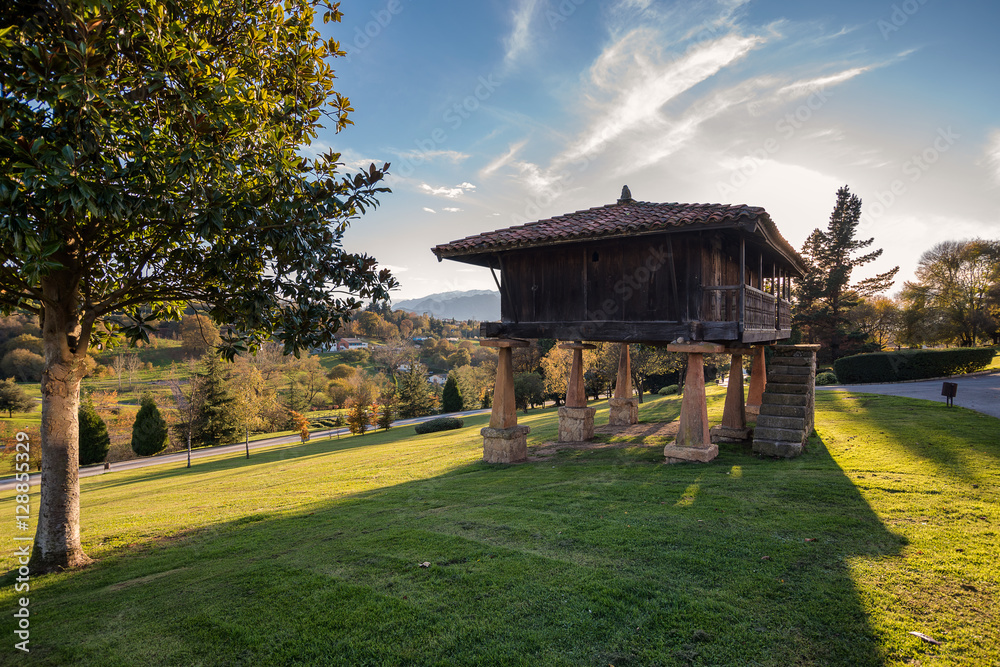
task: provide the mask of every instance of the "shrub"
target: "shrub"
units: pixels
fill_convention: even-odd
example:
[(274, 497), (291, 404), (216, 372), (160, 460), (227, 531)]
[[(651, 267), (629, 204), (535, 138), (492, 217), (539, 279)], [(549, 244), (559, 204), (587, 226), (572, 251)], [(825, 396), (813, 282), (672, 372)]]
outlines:
[(20, 334), (5, 343), (3, 350), (7, 352), (17, 349), (24, 349), (37, 354), (43, 355), (43, 344), (41, 338), (28, 334)]
[(430, 420), (416, 425), (414, 430), (418, 434), (424, 434), (461, 428), (465, 425), (462, 419), (451, 417), (443, 417)]
[(662, 396), (677, 394), (679, 388), (677, 384), (662, 387), (657, 393)]
[(0, 372), (5, 377), (14, 377), (23, 382), (36, 382), (40, 381), (45, 362), (41, 355), (22, 348), (18, 348), (6, 353), (0, 361)]
[(442, 411), (448, 413), (461, 411), (463, 407), (463, 402), (460, 388), (459, 388), (456, 377), (453, 374), (448, 377), (443, 390), (442, 399)]
[(89, 465), (104, 462), (110, 448), (110, 439), (106, 424), (100, 417), (94, 407), (92, 400), (89, 397), (81, 403), (78, 416), (79, 430), (79, 444), (78, 453), (80, 465)]
[(895, 352), (884, 352), (851, 356), (838, 359), (834, 364), (836, 376), (843, 384), (891, 382), (932, 378), (971, 372), (984, 368), (990, 364), (995, 352), (990, 348), (958, 348), (942, 350), (914, 350)]
[(131, 443), (132, 450), (139, 456), (152, 456), (166, 448), (169, 439), (167, 425), (160, 413), (154, 399), (150, 394), (146, 393), (140, 399), (140, 408), (133, 424)]
[(838, 384), (838, 378), (833, 372), (823, 372), (816, 375), (815, 384), (819, 386), (834, 385)]

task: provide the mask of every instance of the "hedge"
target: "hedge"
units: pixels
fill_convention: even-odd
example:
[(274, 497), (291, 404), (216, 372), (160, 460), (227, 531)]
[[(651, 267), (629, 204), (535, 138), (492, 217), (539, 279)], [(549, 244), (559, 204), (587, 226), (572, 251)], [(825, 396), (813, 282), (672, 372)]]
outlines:
[(414, 425), (416, 434), (423, 434), (460, 428), (464, 426), (463, 420), (451, 417), (441, 417)]
[(942, 350), (914, 350), (895, 352), (884, 352), (856, 355), (838, 359), (834, 364), (835, 373), (840, 382), (845, 384), (891, 382), (941, 377), (971, 372), (984, 368), (991, 363), (995, 352), (992, 348), (958, 348)]

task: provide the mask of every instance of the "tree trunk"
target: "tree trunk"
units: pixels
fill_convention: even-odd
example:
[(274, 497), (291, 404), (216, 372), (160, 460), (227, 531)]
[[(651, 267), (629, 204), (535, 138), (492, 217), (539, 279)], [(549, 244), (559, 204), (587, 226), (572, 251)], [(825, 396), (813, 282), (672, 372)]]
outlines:
[(79, 395), (89, 331), (81, 336), (77, 287), (79, 282), (69, 272), (59, 272), (43, 279), (42, 288), (45, 299), (42, 321), (42, 332), (45, 362), (41, 382), (42, 404), (41, 435), (42, 456), (41, 485), (37, 527), (31, 562), (32, 573), (44, 573), (82, 566), (93, 561), (82, 551), (80, 536), (79, 444), (79, 427), (78, 423)]

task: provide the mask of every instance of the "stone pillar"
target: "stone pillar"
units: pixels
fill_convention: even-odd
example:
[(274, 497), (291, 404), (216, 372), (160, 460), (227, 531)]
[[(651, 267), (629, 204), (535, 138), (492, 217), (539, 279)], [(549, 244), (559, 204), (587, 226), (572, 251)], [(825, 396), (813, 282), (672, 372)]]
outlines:
[(753, 348), (753, 353), (749, 392), (746, 403), (746, 411), (747, 415), (755, 417), (759, 414), (763, 394), (765, 390), (767, 381), (765, 355), (765, 350), (764, 346), (757, 346)]
[(747, 439), (750, 433), (746, 423), (746, 409), (744, 401), (744, 388), (742, 362), (744, 350), (733, 351), (731, 358), (731, 367), (728, 380), (726, 400), (723, 415), (722, 424), (711, 429), (711, 438), (713, 443), (724, 442), (741, 442)]
[(614, 396), (609, 401), (609, 425), (626, 426), (637, 423), (638, 397), (632, 397), (629, 344), (621, 342), (619, 364)]
[(688, 366), (684, 385), (678, 436), (674, 442), (665, 446), (664, 453), (667, 463), (691, 462), (707, 462), (712, 460), (718, 455), (718, 447), (711, 443), (708, 424), (704, 377), (704, 354), (725, 352), (723, 346), (711, 343), (668, 344), (667, 350), (671, 352), (684, 352), (688, 354)]
[(485, 339), (480, 341), (481, 346), (498, 348), (497, 376), (494, 387), (491, 417), (489, 426), (482, 429), (481, 434), (484, 439), (484, 461), (488, 463), (513, 463), (527, 460), (526, 436), (530, 431), (530, 427), (517, 425), (516, 405), (514, 395), (512, 353), (513, 347), (527, 347), (529, 342), (517, 339)]
[(568, 349), (573, 351), (573, 357), (569, 380), (567, 385), (566, 406), (558, 409), (559, 421), (559, 442), (581, 442), (590, 440), (594, 433), (594, 416), (597, 409), (587, 407), (587, 399), (583, 374), (583, 364), (582, 353), (584, 349), (595, 349), (594, 345), (578, 342), (559, 345), (561, 349)]
[(802, 453), (814, 424), (814, 406), (817, 345), (775, 345), (772, 361), (771, 379), (764, 394), (761, 410), (754, 432), (753, 452), (762, 455), (791, 458)]

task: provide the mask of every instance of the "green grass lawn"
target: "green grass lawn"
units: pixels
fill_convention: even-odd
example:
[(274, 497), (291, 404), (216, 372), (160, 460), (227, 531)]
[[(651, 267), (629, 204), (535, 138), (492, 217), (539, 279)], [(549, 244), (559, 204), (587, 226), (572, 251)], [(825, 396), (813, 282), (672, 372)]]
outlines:
[[(817, 398), (817, 432), (806, 454), (794, 460), (757, 459), (742, 445), (725, 445), (711, 464), (666, 466), (658, 444), (564, 452), (514, 467), (481, 464), (481, 417), (467, 418), (463, 430), (417, 436), (411, 428), (258, 451), (248, 460), (238, 456), (197, 461), (192, 469), (164, 467), (83, 479), (83, 540), (94, 567), (31, 580), (31, 654), (15, 664), (135, 665), (215, 664), (459, 665), (1000, 665), (1000, 633), (997, 629), (1000, 421), (962, 409), (891, 397), (823, 392)], [(520, 416), (531, 427), (530, 450), (556, 435), (554, 409)], [(639, 410), (642, 420), (677, 416), (679, 397), (649, 399)], [(13, 545), (13, 494), (0, 494), (0, 543)], [(12, 574), (0, 588), (1, 608), (15, 609)], [(720, 418), (722, 389), (712, 388), (710, 419)], [(15, 663), (11, 641), (0, 649), (0, 663)], [(13, 566), (12, 545), (0, 555), (5, 570)], [(942, 643), (927, 644), (908, 632), (920, 631)]]

